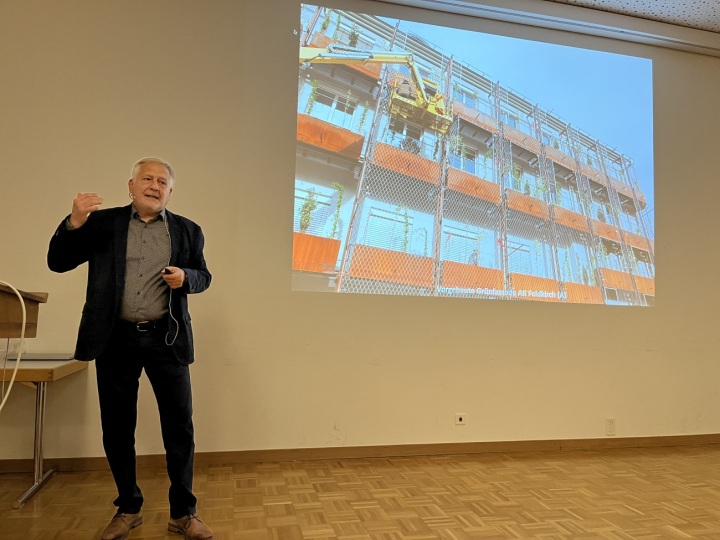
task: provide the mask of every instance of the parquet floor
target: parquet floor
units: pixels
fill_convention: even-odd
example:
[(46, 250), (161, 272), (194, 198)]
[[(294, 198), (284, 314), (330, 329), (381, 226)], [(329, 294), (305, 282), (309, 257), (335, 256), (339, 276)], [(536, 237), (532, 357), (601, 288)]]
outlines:
[[(720, 446), (708, 446), (568, 452), (556, 452), (282, 462), (197, 467), (195, 486), (201, 517), (214, 529), (215, 539), (280, 540), (342, 539), (347, 540), (504, 539), (527, 538), (550, 539), (720, 539)], [(20, 510), (12, 510), (12, 502), (29, 484), (30, 474), (0, 474), (0, 539), (9, 540), (97, 539), (113, 512), (114, 487), (109, 472), (60, 473)], [(166, 531), (168, 512), (166, 497), (168, 484), (164, 470), (140, 469), (139, 478), (146, 499), (144, 524), (131, 532), (130, 540), (181, 538)]]

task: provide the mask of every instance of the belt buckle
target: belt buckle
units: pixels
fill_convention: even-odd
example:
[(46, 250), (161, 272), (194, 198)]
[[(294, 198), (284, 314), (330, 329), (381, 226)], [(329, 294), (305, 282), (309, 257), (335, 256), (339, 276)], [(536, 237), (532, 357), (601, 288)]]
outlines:
[(149, 325), (150, 321), (141, 321), (136, 323), (136, 327), (137, 331), (142, 332), (146, 332), (150, 329), (145, 325)]

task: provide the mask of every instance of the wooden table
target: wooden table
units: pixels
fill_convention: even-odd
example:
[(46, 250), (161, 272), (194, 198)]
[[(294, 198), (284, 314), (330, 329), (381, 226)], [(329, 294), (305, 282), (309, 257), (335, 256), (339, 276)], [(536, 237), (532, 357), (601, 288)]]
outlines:
[[(47, 384), (88, 368), (88, 362), (74, 360), (71, 354), (30, 354), (21, 356), (21, 362), (14, 382), (25, 383), (33, 386), (36, 391), (34, 450), (34, 483), (30, 488), (20, 495), (13, 505), (16, 509), (22, 507), (57, 471), (54, 467), (43, 473), (43, 438)], [(17, 362), (10, 359), (3, 374), (3, 381), (10, 381)]]

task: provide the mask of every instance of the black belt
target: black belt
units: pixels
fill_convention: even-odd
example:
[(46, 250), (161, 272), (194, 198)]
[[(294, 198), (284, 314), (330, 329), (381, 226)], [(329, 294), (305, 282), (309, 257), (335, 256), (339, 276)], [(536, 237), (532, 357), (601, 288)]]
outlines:
[(166, 319), (157, 319), (159, 320), (147, 321), (138, 321), (140, 322), (120, 320), (118, 321), (123, 328), (140, 332), (145, 332), (158, 329), (163, 329), (167, 327), (167, 323)]

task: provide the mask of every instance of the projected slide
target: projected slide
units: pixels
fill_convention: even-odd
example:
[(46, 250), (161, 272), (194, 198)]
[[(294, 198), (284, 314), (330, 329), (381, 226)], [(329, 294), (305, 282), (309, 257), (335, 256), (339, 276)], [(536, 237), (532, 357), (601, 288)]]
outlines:
[(652, 101), (652, 64), (647, 59), (504, 37), (304, 4), (301, 8), (292, 268), (293, 290), (347, 293), (430, 296), (501, 300), (653, 306), (655, 298)]

